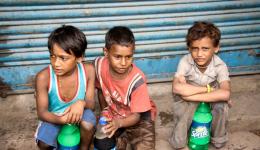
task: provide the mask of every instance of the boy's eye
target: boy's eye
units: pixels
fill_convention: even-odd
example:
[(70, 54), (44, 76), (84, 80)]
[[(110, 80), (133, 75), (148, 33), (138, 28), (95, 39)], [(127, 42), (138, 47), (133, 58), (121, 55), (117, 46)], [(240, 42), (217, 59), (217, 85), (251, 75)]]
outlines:
[(119, 55), (115, 55), (115, 58), (119, 59), (121, 56)]
[(208, 48), (202, 48), (203, 51), (208, 51), (210, 49)]
[(193, 47), (195, 48), (191, 48), (191, 51), (197, 51), (199, 49), (197, 48)]
[(61, 60), (65, 61), (69, 59), (66, 57), (61, 57)]
[(132, 59), (133, 56), (127, 56), (127, 59)]
[(56, 56), (52, 54), (50, 54), (50, 58), (55, 58)]

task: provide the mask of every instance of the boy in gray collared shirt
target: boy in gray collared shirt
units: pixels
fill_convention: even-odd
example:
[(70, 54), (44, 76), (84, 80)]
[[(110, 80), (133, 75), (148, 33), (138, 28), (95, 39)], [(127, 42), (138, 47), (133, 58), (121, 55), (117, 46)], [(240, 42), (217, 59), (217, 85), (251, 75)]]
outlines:
[[(227, 135), (227, 131), (228, 103), (230, 103), (230, 80), (227, 66), (216, 54), (219, 50), (219, 43), (221, 36), (220, 31), (214, 24), (207, 22), (195, 22), (193, 26), (188, 31), (186, 38), (187, 45), (190, 53), (184, 56), (180, 61), (173, 82), (173, 93), (175, 94), (174, 111), (173, 109), (174, 122), (173, 133), (170, 141), (173, 147), (177, 149), (188, 149), (187, 144), (187, 134), (191, 124), (194, 113), (199, 102), (210, 102), (213, 116), (212, 125), (211, 142), (216, 148), (220, 148), (224, 146), (228, 139)], [(210, 87), (212, 92), (207, 93)]]

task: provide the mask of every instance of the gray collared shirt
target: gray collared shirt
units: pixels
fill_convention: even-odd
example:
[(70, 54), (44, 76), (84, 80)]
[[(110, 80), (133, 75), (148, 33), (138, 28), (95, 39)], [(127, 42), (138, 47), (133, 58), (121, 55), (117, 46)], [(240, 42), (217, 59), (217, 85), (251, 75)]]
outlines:
[(175, 75), (175, 77), (177, 77), (181, 75), (183, 75), (188, 83), (195, 85), (201, 86), (205, 86), (208, 84), (209, 84), (214, 87), (218, 87), (219, 83), (220, 83), (223, 81), (230, 81), (228, 69), (226, 65), (218, 56), (214, 54), (210, 63), (204, 73), (201, 72), (197, 67), (191, 55), (192, 54), (188, 54), (184, 56), (183, 56), (178, 65), (177, 71)]

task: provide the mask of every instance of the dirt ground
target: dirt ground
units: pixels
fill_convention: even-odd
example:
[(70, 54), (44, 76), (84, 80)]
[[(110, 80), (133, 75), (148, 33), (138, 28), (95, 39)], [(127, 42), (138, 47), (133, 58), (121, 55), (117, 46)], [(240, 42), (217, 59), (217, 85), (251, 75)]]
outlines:
[[(260, 150), (260, 78), (260, 74), (257, 75), (237, 76), (231, 78), (232, 88), (232, 93), (231, 98), (233, 101), (233, 106), (230, 110), (229, 125), (229, 141), (223, 149), (230, 150)], [(37, 149), (33, 139), (37, 124), (37, 118), (34, 98), (32, 94), (26, 94), (22, 95), (13, 95), (6, 98), (0, 98), (0, 150), (32, 150)], [(172, 149), (167, 141), (171, 135), (172, 123), (172, 107), (171, 82), (167, 82), (163, 83), (159, 83), (149, 84), (149, 93), (157, 105), (158, 109), (158, 116), (156, 120), (156, 150), (170, 150)], [(214, 148), (210, 146), (209, 150), (214, 150)]]

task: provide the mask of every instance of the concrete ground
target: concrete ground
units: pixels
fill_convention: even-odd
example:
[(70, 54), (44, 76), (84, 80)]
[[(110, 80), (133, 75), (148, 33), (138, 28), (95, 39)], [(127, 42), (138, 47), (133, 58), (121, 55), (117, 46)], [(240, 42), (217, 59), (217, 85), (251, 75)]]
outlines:
[[(257, 75), (237, 76), (231, 78), (232, 88), (232, 93), (231, 98), (233, 101), (233, 106), (230, 110), (229, 125), (229, 141), (223, 149), (230, 150), (260, 150), (260, 74)], [(23, 95), (12, 95), (5, 98), (0, 98), (0, 150), (32, 150), (37, 149), (34, 143), (34, 133), (37, 126), (37, 118), (34, 98), (32, 94), (25, 94)], [(169, 81), (164, 83), (159, 83), (149, 84), (149, 91), (152, 98), (158, 106), (158, 116), (156, 120), (156, 150), (170, 150), (172, 149), (168, 142), (167, 142), (171, 134), (172, 128), (172, 110), (173, 102), (172, 104), (171, 84)], [(212, 150), (215, 148), (211, 147), (208, 149)]]

